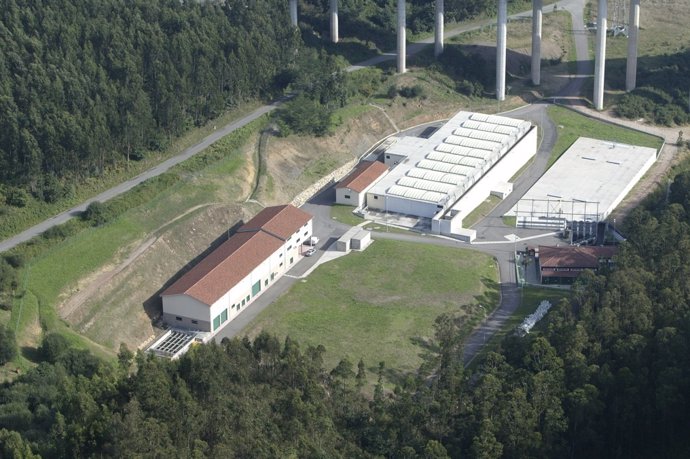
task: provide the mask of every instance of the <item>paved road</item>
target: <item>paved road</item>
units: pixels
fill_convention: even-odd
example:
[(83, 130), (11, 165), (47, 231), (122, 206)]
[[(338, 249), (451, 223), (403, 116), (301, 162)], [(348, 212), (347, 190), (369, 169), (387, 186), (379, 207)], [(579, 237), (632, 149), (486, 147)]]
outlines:
[(48, 219), (12, 237), (0, 242), (0, 252), (8, 250), (42, 233), (51, 227), (61, 224), (78, 215), (87, 208), (89, 204), (95, 201), (104, 202), (129, 190), (147, 180), (163, 173), (174, 166), (201, 152), (211, 145), (225, 136), (246, 125), (265, 114), (270, 112), (279, 106), (282, 100), (278, 100), (268, 105), (262, 106), (243, 118), (228, 124), (209, 135), (192, 147), (188, 148), (178, 155), (163, 162), (139, 175), (120, 184), (74, 207)]
[[(199, 143), (187, 149), (180, 154), (167, 160), (143, 173), (112, 188), (76, 206), (46, 220), (12, 237), (0, 242), (0, 252), (6, 251), (39, 235), (50, 228), (63, 223), (79, 214), (86, 209), (91, 202), (97, 201), (104, 202), (127, 191), (146, 180), (166, 172), (167, 170), (194, 155), (199, 153), (218, 140), (253, 121), (261, 116), (274, 110), (283, 102), (284, 98), (261, 107), (245, 117), (241, 119), (230, 123), (205, 138)], [(352, 71), (375, 65), (396, 58), (395, 52), (389, 52), (349, 67), (346, 71)], [(446, 39), (471, 30), (475, 30), (495, 22), (491, 19), (469, 26), (460, 26), (449, 29), (444, 35)], [(433, 36), (411, 44), (407, 48), (407, 55), (411, 56), (419, 52), (433, 42)], [(531, 17), (531, 10), (511, 15), (510, 18)], [(559, 6), (563, 7), (581, 2), (583, 0), (564, 0)]]
[[(373, 232), (373, 238), (411, 241), (451, 247), (463, 247), (488, 253), (496, 258), (499, 269), (501, 300), (499, 307), (493, 311), (481, 325), (474, 330), (464, 343), (464, 363), (469, 364), (493, 334), (500, 330), (520, 304), (520, 292), (517, 286), (514, 259), (515, 248), (522, 249), (527, 239), (532, 244), (554, 244), (560, 241), (551, 235), (539, 236), (541, 231), (507, 228), (503, 223), (501, 217), (538, 179), (544, 172), (557, 135), (556, 127), (546, 114), (547, 102), (522, 107), (503, 115), (531, 121), (542, 127), (543, 135), (535, 160), (514, 184), (514, 192), (495, 209), (477, 227), (478, 242), (500, 241), (497, 243), (468, 244), (453, 240), (428, 236), (382, 232)], [(314, 216), (314, 234), (320, 238), (320, 250), (315, 257), (303, 259), (271, 288), (255, 301), (252, 306), (231, 322), (216, 335), (216, 339), (237, 336), (257, 315), (291, 287), (301, 275), (317, 263), (325, 248), (329, 246), (348, 229), (347, 225), (340, 224), (330, 219), (330, 205), (334, 200), (334, 192), (331, 188), (316, 196), (302, 207)], [(558, 92), (557, 97), (575, 100), (586, 78), (591, 75), (591, 63), (581, 56), (581, 48), (587, 54), (587, 38), (582, 21), (583, 0), (569, 0), (560, 3), (558, 7), (574, 11), (573, 30), (576, 41), (578, 75), (571, 78)], [(347, 70), (351, 71), (395, 58), (395, 52), (370, 59)], [(487, 21), (481, 24), (457, 28), (445, 33), (447, 37), (478, 28), (493, 21)], [(414, 54), (423, 48), (421, 44), (408, 46), (408, 55)], [(507, 233), (517, 236), (512, 242), (505, 238)], [(576, 24), (578, 14), (582, 25), (579, 29)], [(519, 14), (528, 17), (532, 15), (530, 11)], [(434, 39), (426, 39), (424, 46)]]
[[(589, 58), (588, 45), (588, 32), (585, 28), (583, 18), (584, 0), (573, 0), (565, 2), (558, 2), (559, 8), (565, 9), (571, 14), (577, 62), (577, 75), (571, 75), (566, 84), (547, 100), (512, 111), (504, 115), (522, 119), (527, 119), (542, 127), (543, 137), (535, 159), (531, 165), (514, 184), (514, 191), (504, 200), (483, 220), (477, 226), (477, 240), (497, 240), (508, 231), (501, 218), (544, 173), (557, 136), (557, 128), (547, 115), (546, 111), (549, 101), (565, 102), (576, 105), (585, 104), (580, 94), (585, 81), (592, 76), (592, 62)], [(500, 330), (520, 304), (521, 299), (516, 277), (514, 258), (514, 249), (524, 249), (525, 240), (518, 240), (506, 250), (506, 246), (486, 245), (478, 246), (479, 249), (495, 256), (498, 262), (501, 287), (501, 302), (498, 308), (491, 313), (484, 322), (473, 331), (464, 343), (463, 358), (465, 365), (469, 364), (493, 334)], [(547, 236), (529, 240), (530, 245), (554, 245), (561, 241), (552, 236)], [(510, 232), (522, 238), (529, 236), (521, 230), (510, 228)]]

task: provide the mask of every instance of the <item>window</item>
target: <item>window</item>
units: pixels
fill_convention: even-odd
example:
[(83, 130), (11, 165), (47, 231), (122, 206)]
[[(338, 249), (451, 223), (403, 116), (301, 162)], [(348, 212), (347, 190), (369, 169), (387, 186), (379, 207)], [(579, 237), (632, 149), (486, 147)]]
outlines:
[(247, 300), (243, 299), (241, 305), (244, 306), (245, 306), (246, 301)]
[(386, 159), (390, 159), (390, 155), (386, 155)]
[(377, 200), (380, 198), (378, 196), (374, 196), (374, 199)]
[(261, 282), (260, 280), (255, 283), (254, 283), (252, 287), (252, 291), (251, 295), (254, 296), (256, 296), (261, 290)]
[(292, 249), (293, 246), (291, 245), (287, 247), (287, 251), (288, 250)]
[(182, 317), (179, 317), (179, 316), (175, 318), (177, 321), (182, 321)]
[(191, 323), (194, 324), (198, 324), (198, 320), (191, 320)]
[(271, 273), (270, 278), (271, 281), (273, 281), (275, 276), (275, 273)]
[(308, 234), (308, 230), (305, 230), (304, 235), (305, 236), (309, 235)]
[(221, 313), (221, 323), (223, 323), (227, 321), (228, 317), (228, 313), (227, 309), (224, 309)]
[(279, 265), (281, 268), (283, 265), (282, 261)]
[(249, 302), (250, 300), (250, 295), (247, 295), (246, 297), (246, 301)]
[(281, 252), (279, 255), (279, 258), (282, 258), (283, 256), (283, 255)]
[(220, 325), (221, 316), (219, 314), (218, 316), (214, 318), (213, 323), (213, 329), (215, 332)]
[(290, 264), (291, 264), (295, 261), (294, 260), (291, 256), (290, 260)]
[(268, 280), (267, 278), (264, 282), (264, 286), (267, 286), (268, 284)]
[(296, 241), (297, 245), (300, 241), (300, 238), (299, 237)]
[(351, 199), (351, 196), (349, 195), (344, 195), (344, 198), (347, 199)]

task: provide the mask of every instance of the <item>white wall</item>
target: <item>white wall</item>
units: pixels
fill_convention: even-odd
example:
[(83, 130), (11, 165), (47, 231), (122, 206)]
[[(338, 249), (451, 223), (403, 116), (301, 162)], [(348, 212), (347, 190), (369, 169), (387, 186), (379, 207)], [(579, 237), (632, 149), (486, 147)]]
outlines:
[(530, 131), (477, 182), (463, 195), (459, 201), (452, 206), (453, 210), (457, 211), (460, 219), (463, 219), (487, 198), (493, 190), (497, 188), (501, 182), (508, 182), (512, 176), (516, 173), (536, 154), (537, 148), (537, 127), (532, 127)]
[[(214, 333), (228, 323), (247, 307), (259, 296), (300, 260), (304, 242), (308, 241), (313, 233), (313, 221), (309, 219), (309, 222), (292, 235), (281, 247), (272, 254), (210, 307), (187, 295), (172, 295), (163, 297), (163, 313), (192, 319), (210, 322), (213, 329), (213, 320), (225, 309), (228, 313), (228, 318), (217, 330), (209, 330)], [(258, 280), (261, 284), (261, 289), (256, 295), (252, 295), (252, 287)], [(241, 306), (244, 298), (245, 304)], [(170, 325), (175, 324), (169, 321)]]
[[(162, 297), (164, 318), (172, 326), (176, 326), (176, 322), (173, 317), (180, 317), (191, 320), (201, 321), (199, 329), (206, 331), (205, 323), (209, 323), (211, 320), (209, 306), (187, 295), (179, 295), (167, 295)], [(177, 325), (185, 328), (191, 328), (194, 326), (185, 319), (184, 323)]]
[(349, 205), (357, 207), (363, 206), (364, 198), (366, 195), (366, 191), (359, 193), (349, 188), (336, 188), (336, 204)]
[(412, 215), (431, 218), (440, 211), (436, 203), (417, 201), (401, 197), (380, 195), (375, 193), (367, 193), (367, 208), (387, 212)]

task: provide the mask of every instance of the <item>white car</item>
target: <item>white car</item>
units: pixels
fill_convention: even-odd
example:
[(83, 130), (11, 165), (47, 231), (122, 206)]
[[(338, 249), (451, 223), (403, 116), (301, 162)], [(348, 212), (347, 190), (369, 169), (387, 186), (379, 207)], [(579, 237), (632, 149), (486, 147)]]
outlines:
[(311, 248), (304, 252), (304, 256), (307, 257), (309, 257), (313, 255), (316, 251), (316, 249), (312, 248)]

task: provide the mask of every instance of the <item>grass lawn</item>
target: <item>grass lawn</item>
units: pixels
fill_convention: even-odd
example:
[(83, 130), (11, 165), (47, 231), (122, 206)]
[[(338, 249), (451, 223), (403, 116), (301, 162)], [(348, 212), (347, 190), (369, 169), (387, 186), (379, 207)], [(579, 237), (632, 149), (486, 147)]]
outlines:
[(356, 252), (322, 265), (309, 276), (261, 313), (244, 331), (250, 336), (255, 336), (263, 329), (282, 338), (288, 335), (303, 346), (323, 344), (326, 348), (325, 368), (333, 368), (341, 358), (348, 357), (354, 364), (362, 358), (370, 371), (375, 372), (379, 362), (384, 361), (387, 368), (397, 375), (416, 370), (422, 361), (421, 355), (426, 352), (424, 344), (433, 338), (433, 324), (436, 316), (447, 312), (466, 317), (467, 321), (477, 320), (478, 308), (466, 308), (462, 306), (479, 302), (494, 305), (498, 303), (497, 272), (494, 260), (490, 256), (464, 250), (413, 243), (378, 240), (364, 252)]
[(641, 132), (592, 119), (563, 107), (557, 106), (550, 106), (548, 114), (557, 126), (558, 131), (557, 140), (548, 163), (547, 168), (551, 166), (572, 144), (578, 137), (583, 136), (606, 141), (610, 141), (659, 149), (662, 144), (662, 139)]
[(570, 294), (570, 290), (565, 290), (549, 288), (531, 287), (523, 287), (521, 294), (521, 303), (517, 310), (508, 319), (500, 331), (499, 331), (492, 336), (481, 351), (476, 356), (470, 365), (473, 366), (482, 361), (484, 356), (489, 352), (496, 350), (503, 338), (516, 329), (528, 315), (532, 314), (543, 300), (549, 300), (554, 307), (562, 298), (568, 298)]
[(463, 219), (462, 226), (466, 228), (470, 228), (476, 223), (488, 215), (501, 201), (501, 199), (494, 195), (490, 195), (487, 199)]
[(351, 212), (356, 208), (353, 206), (335, 204), (331, 206), (330, 213), (332, 219), (340, 222), (346, 224), (354, 226), (361, 224), (364, 220), (362, 218), (355, 215)]

